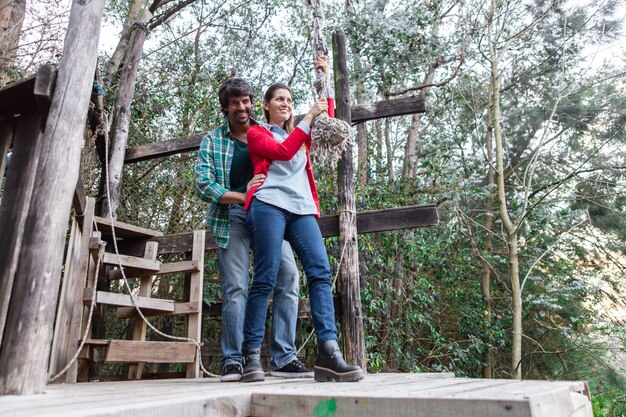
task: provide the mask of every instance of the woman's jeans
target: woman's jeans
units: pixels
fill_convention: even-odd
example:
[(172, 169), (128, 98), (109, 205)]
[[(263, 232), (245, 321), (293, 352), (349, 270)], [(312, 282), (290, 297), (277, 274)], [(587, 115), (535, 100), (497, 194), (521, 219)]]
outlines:
[(246, 220), (246, 224), (251, 240), (255, 260), (254, 277), (248, 293), (244, 323), (244, 348), (260, 348), (263, 339), (269, 296), (273, 293), (280, 264), (281, 247), (283, 239), (287, 240), (302, 263), (307, 280), (314, 327), (318, 344), (337, 339), (337, 335), (331, 285), (331, 274), (324, 242), (318, 225), (313, 215), (297, 215), (272, 205), (264, 203), (255, 198), (251, 203)]
[[(249, 252), (251, 241), (245, 226), (246, 213), (241, 206), (233, 205), (230, 211), (230, 240), (228, 249), (218, 248), (218, 264), (221, 272), (223, 294), (222, 317), (222, 365), (242, 364), (243, 360), (242, 348), (243, 338), (243, 328), (249, 277)], [(280, 268), (278, 273), (277, 284), (273, 295), (274, 299), (272, 317), (270, 348), (271, 366), (273, 370), (281, 368), (296, 358), (295, 338), (299, 296), (299, 274), (291, 248), (283, 241)]]

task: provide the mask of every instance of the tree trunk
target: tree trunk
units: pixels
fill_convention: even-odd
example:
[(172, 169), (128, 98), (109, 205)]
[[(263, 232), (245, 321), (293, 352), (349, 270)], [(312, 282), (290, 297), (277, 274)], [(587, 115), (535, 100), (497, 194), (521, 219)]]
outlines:
[(385, 119), (384, 137), (386, 150), (387, 162), (387, 169), (388, 183), (393, 182), (393, 148), (391, 142), (390, 127), (390, 123), (389, 119)]
[(411, 123), (408, 134), (404, 160), (403, 167), (403, 177), (413, 177), (415, 174), (415, 151), (417, 139), (421, 118), (421, 114), (413, 114), (411, 118)]
[[(491, 279), (491, 269), (486, 260), (481, 259), (482, 267), (481, 286), (483, 297), (484, 308), (483, 319), (483, 343), (487, 347), (483, 358), (483, 378), (493, 378), (494, 359), (491, 334), (492, 318), (492, 303), (490, 287)], [(486, 143), (488, 172), (487, 177), (487, 182), (489, 190), (489, 195), (485, 201), (485, 216), (484, 225), (486, 232), (483, 251), (485, 253), (493, 253), (493, 247), (492, 237), (490, 233), (492, 231), (494, 222), (494, 199), (492, 191), (495, 185), (495, 171), (493, 168), (493, 149), (492, 126), (493, 122), (491, 102), (487, 111), (487, 129), (485, 141)], [(490, 82), (489, 96), (490, 100), (492, 95)]]
[[(357, 181), (360, 186), (365, 186), (369, 180), (369, 161), (367, 135), (366, 122), (357, 124), (357, 136), (356, 134), (358, 150), (357, 173)], [(364, 104), (364, 100), (361, 94), (358, 93), (359, 84), (357, 81), (357, 104)]]
[(376, 175), (379, 180), (382, 175), (383, 167), (382, 168), (383, 150), (383, 119), (378, 119), (375, 121), (376, 135), (376, 158), (375, 162), (376, 166)]
[(488, 36), (491, 71), (490, 78), (492, 93), (492, 108), (493, 126), (496, 148), (497, 191), (499, 202), (499, 211), (505, 232), (508, 249), (508, 260), (512, 294), (512, 312), (513, 316), (511, 356), (511, 377), (515, 379), (521, 379), (522, 333), (522, 302), (519, 275), (518, 247), (516, 226), (510, 219), (506, 200), (503, 155), (503, 142), (500, 121), (500, 114), (499, 71), (498, 64), (500, 59), (496, 54), (493, 36), (493, 19), (496, 7), (496, 0), (492, 0), (488, 18)]
[[(415, 153), (417, 139), (422, 115), (418, 113), (412, 115), (410, 127), (405, 150), (405, 154), (403, 166), (403, 175), (405, 178), (415, 176), (415, 166), (416, 162)], [(422, 85), (425, 85), (433, 82), (436, 65), (430, 64), (424, 77)], [(426, 102), (430, 88), (428, 87), (423, 89), (420, 91), (420, 95)], [(434, 28), (433, 35), (439, 31)]]
[(0, 0), (0, 88), (6, 85), (11, 79), (11, 69), (16, 59), (18, 42), (20, 37), (25, 14), (26, 0)]
[[(365, 122), (357, 125), (357, 135), (356, 135), (358, 151), (357, 170), (357, 183), (361, 186), (365, 186), (369, 179), (369, 161), (367, 141), (367, 131)], [(363, 69), (361, 61), (361, 52), (355, 42), (351, 42), (354, 55), (353, 62), (354, 68), (354, 72), (356, 76), (355, 85), (355, 96), (357, 104), (360, 105), (365, 104), (363, 80)], [(358, 15), (351, 0), (346, 0), (346, 9), (351, 20), (357, 19)]]
[(106, 67), (104, 77), (103, 77), (107, 85), (111, 85), (111, 81), (114, 77), (114, 75), (120, 66), (129, 48), (131, 36), (134, 28), (134, 22), (140, 20), (145, 1), (139, 0), (131, 0), (128, 13), (124, 21), (119, 41)]
[[(106, 199), (106, 191), (100, 198), (102, 202), (100, 215), (106, 217), (111, 214), (115, 217), (120, 200), (123, 170), (125, 152), (127, 147), (131, 113), (130, 108), (132, 102), (139, 60), (147, 34), (147, 28), (136, 25), (131, 37), (129, 48), (126, 54), (121, 72), (119, 85), (113, 113), (113, 120), (109, 136), (111, 142), (109, 158), (109, 175), (108, 179), (110, 195)], [(142, 21), (146, 22), (149, 18), (147, 10)]]

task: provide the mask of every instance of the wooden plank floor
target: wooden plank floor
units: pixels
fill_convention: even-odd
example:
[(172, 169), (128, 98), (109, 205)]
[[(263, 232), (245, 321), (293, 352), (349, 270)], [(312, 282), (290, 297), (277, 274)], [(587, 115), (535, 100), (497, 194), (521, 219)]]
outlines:
[(456, 378), (451, 374), (370, 374), (362, 381), (355, 383), (317, 383), (310, 379), (287, 380), (269, 377), (263, 382), (246, 384), (238, 383), (221, 383), (215, 378), (136, 381), (49, 385), (44, 394), (24, 396), (0, 396), (0, 417), (23, 417), (31, 416), (70, 417), (122, 416), (127, 417), (311, 417), (496, 417), (593, 417), (585, 382), (572, 382), (524, 381)]

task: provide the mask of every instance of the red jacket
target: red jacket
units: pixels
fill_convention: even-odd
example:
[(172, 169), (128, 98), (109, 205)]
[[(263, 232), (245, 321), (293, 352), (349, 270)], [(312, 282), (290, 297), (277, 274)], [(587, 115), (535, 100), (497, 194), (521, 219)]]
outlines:
[[(254, 167), (254, 175), (261, 174), (267, 175), (269, 167), (273, 160), (287, 161), (292, 159), (303, 145), (306, 144), (306, 150), (307, 162), (305, 167), (312, 195), (317, 208), (316, 218), (320, 216), (320, 207), (309, 152), (312, 143), (310, 134), (306, 134), (301, 128), (295, 128), (281, 144), (275, 140), (273, 134), (266, 128), (260, 125), (253, 125), (248, 131), (247, 135), (248, 149), (251, 160)], [(253, 196), (259, 186), (256, 186), (248, 192), (245, 204), (244, 209), (248, 210)], [(328, 112), (331, 117), (334, 117), (334, 99), (328, 99)]]

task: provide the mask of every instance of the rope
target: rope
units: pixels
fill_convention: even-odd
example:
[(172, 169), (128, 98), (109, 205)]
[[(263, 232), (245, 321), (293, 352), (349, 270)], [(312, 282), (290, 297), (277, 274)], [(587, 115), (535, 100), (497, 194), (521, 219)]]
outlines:
[[(316, 149), (317, 157), (323, 161), (328, 159), (332, 168), (340, 158), (346, 146), (351, 146), (353, 142), (353, 135), (351, 126), (342, 120), (330, 118), (327, 113), (322, 113), (313, 120), (311, 128), (312, 141), (316, 143)], [(312, 48), (314, 61), (320, 57), (328, 55), (328, 48), (325, 42), (322, 34), (324, 25), (324, 17), (321, 0), (305, 0), (307, 4), (312, 10), (313, 29), (312, 38)], [(313, 82), (318, 98), (325, 98), (329, 81), (327, 76), (322, 69), (318, 68), (315, 71), (315, 79)]]

